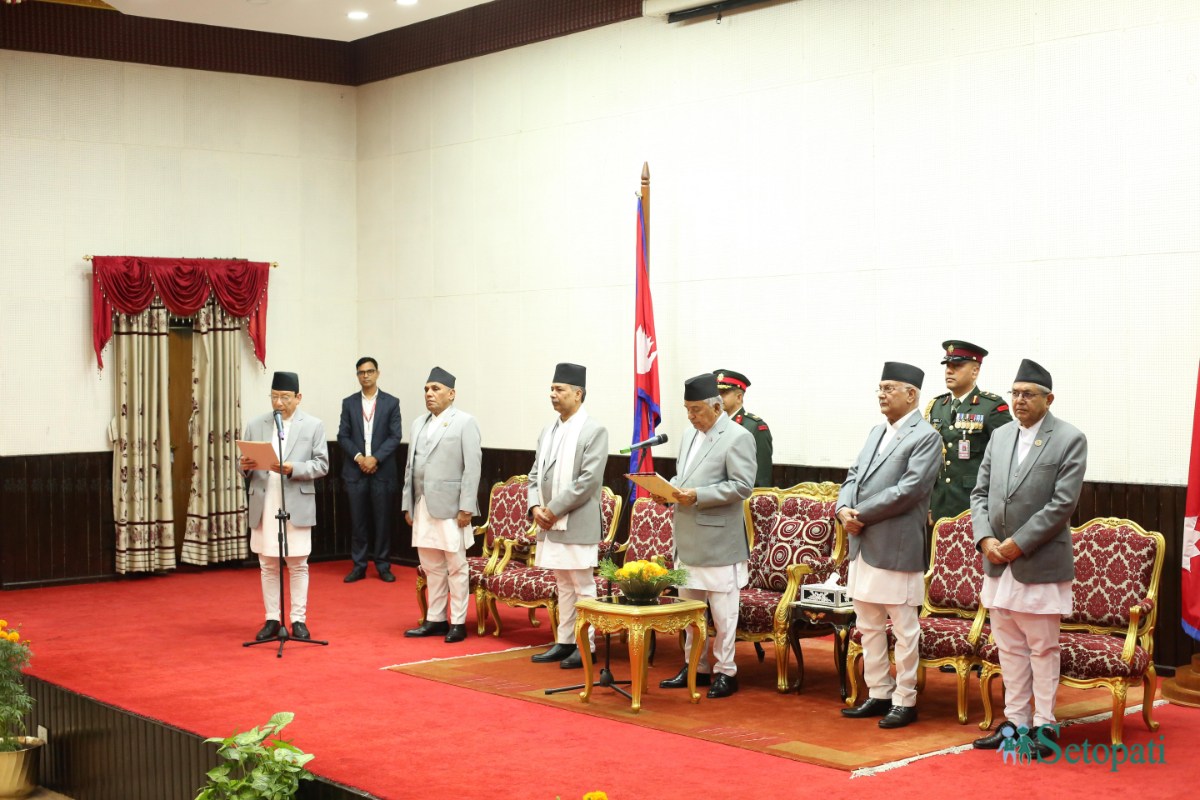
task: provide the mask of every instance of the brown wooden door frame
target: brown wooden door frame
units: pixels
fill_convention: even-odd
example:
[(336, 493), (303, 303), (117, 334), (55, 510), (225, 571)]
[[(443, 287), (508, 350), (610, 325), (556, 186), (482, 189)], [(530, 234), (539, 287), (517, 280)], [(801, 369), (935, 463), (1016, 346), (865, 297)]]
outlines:
[(194, 451), (190, 433), (193, 403), (193, 378), (192, 374), (193, 332), (191, 321), (172, 318), (169, 333), (169, 394), (170, 442), (172, 457), (173, 514), (175, 537), (176, 565), (180, 563), (186, 528), (192, 476)]

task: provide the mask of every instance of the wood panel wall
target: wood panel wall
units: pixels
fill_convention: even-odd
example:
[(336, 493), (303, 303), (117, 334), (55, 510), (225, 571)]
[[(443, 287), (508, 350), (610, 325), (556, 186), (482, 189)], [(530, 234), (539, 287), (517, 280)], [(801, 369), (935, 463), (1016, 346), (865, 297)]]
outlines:
[[(215, 745), (205, 743), (203, 737), (120, 709), (32, 677), (26, 677), (35, 704), (28, 723), (31, 733), (44, 726), (48, 735), (41, 762), (41, 785), (77, 800), (193, 800), (205, 779), (205, 773), (219, 763)], [(319, 778), (302, 784), (297, 800), (351, 800), (365, 795)]]
[(0, 4), (0, 48), (159, 66), (225, 72), (346, 85), (359, 85), (565, 35), (641, 16), (641, 0), (493, 0), (488, 3), (351, 42), (345, 42), (149, 18), (63, 4), (25, 3), (9, 7)]
[[(111, 452), (0, 457), (0, 590), (68, 583), (115, 580), (115, 534), (112, 509), (112, 459)], [(1155, 662), (1167, 666), (1187, 663), (1200, 646), (1183, 632), (1180, 622), (1181, 594), (1181, 535), (1186, 487), (1087, 482), (1072, 522), (1076, 525), (1096, 517), (1111, 516), (1130, 518), (1143, 527), (1163, 533), (1167, 542), (1161, 590)], [(330, 442), (331, 474), (317, 483), (318, 527), (313, 543), (313, 560), (348, 560), (351, 528), (347, 500), (341, 481), (342, 453), (335, 442)], [(484, 514), (491, 485), (514, 475), (528, 473), (533, 460), (532, 450), (484, 449), (479, 501)], [(775, 464), (775, 485), (786, 487), (805, 481), (843, 481), (846, 469)], [(392, 552), (394, 562), (413, 566), (418, 562), (397, 496), (395, 503), (396, 526)], [(624, 497), (628, 457), (610, 456), (605, 472), (605, 484)], [(673, 475), (674, 460), (659, 457), (654, 464), (661, 474)], [(617, 539), (623, 539), (629, 510), (625, 507)], [(406, 459), (406, 446), (402, 446), (397, 458)]]

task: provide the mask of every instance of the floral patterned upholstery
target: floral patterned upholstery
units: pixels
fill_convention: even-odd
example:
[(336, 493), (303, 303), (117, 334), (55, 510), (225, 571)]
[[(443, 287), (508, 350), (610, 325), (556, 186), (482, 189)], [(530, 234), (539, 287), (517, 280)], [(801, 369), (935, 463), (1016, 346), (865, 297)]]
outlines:
[(1128, 524), (1110, 527), (1092, 522), (1085, 529), (1073, 531), (1072, 539), (1075, 563), (1075, 576), (1072, 587), (1074, 598), (1073, 613), (1063, 620), (1064, 626), (1087, 625), (1120, 629), (1122, 633), (1129, 623), (1130, 609), (1151, 596), (1151, 586), (1154, 576), (1155, 541), (1144, 534), (1137, 535)]
[[(820, 504), (814, 503), (809, 510), (812, 516), (804, 518), (789, 518), (781, 515), (777, 517), (768, 536), (755, 542), (755, 550), (752, 554), (749, 584), (756, 588), (769, 589), (779, 594), (786, 590), (788, 581), (787, 566), (798, 563), (812, 564), (819, 561), (827, 575), (833, 568), (831, 559), (835, 537), (835, 524), (832, 514), (831, 503)], [(829, 516), (822, 516), (826, 510), (830, 512)]]
[(755, 489), (745, 505), (746, 509), (748, 532), (755, 541), (766, 538), (780, 511), (780, 500), (778, 490), (774, 489)]
[[(788, 628), (791, 623), (791, 606), (801, 585), (810, 581), (821, 581), (834, 571), (844, 547), (841, 543), (841, 531), (834, 518), (838, 485), (830, 483), (804, 483), (788, 489), (755, 489), (745, 503), (745, 520), (752, 537), (748, 567), (748, 585), (740, 593), (737, 638), (757, 643), (770, 639), (775, 645), (778, 690), (787, 691)], [(823, 635), (831, 630), (828, 626), (814, 626), (810, 629), (797, 628), (799, 636)]]
[(738, 624), (739, 632), (754, 633), (772, 633), (774, 626), (774, 618), (779, 602), (779, 592), (748, 587), (741, 590), (739, 601), (739, 613)]
[[(1114, 700), (1109, 734), (1114, 747), (1122, 742), (1124, 712), (1128, 687), (1141, 683), (1144, 697), (1153, 697), (1157, 678), (1153, 660), (1153, 637), (1157, 614), (1156, 601), (1166, 542), (1160, 533), (1148, 532), (1130, 520), (1110, 518), (1092, 520), (1072, 530), (1075, 575), (1072, 586), (1073, 612), (1063, 619), (1059, 639), (1061, 651), (1060, 682), (1079, 688), (1108, 687)], [(981, 648), (982, 661), (981, 688), (985, 709), (984, 725), (991, 725), (990, 683), (1000, 672), (998, 647), (990, 641)], [(1152, 717), (1153, 702), (1142, 702), (1142, 715), (1148, 730), (1155, 731), (1160, 726)]]
[(966, 512), (954, 518), (940, 520), (934, 532), (933, 554), (926, 595), (926, 604), (931, 611), (952, 613), (957, 612), (973, 615), (978, 607), (983, 578), (982, 557), (974, 545), (970, 513)]
[[(495, 624), (494, 634), (499, 636), (501, 624), (496, 605), (497, 600), (509, 605), (530, 608), (529, 617), (531, 624), (538, 625), (533, 613), (537, 607), (545, 607), (549, 613), (552, 627), (557, 625), (557, 583), (552, 570), (532, 566), (534, 559), (532, 554), (537, 542), (536, 526), (530, 525), (526, 516), (528, 505), (527, 494), (522, 494), (520, 501), (521, 514), (527, 528), (510, 527), (497, 530), (496, 535), (498, 554), (481, 581), (479, 592), (484, 598), (488, 610), (484, 617), (490, 616)], [(622, 502), (608, 487), (603, 487), (601, 497), (601, 513), (604, 536), (599, 548), (599, 558), (605, 558), (616, 549), (613, 545)], [(512, 556), (521, 547), (530, 547), (528, 563), (516, 562)], [(603, 592), (598, 581), (598, 594)]]
[[(920, 619), (920, 634), (919, 659), (930, 661), (957, 658), (967, 658), (973, 663), (979, 659), (979, 642), (991, 631), (987, 625), (983, 626), (979, 640), (973, 642), (970, 635), (973, 621), (959, 618), (945, 617), (928, 617)], [(889, 628), (889, 644), (894, 647), (894, 639)]]
[(629, 533), (624, 554), (624, 561), (649, 560), (655, 556), (663, 556), (667, 567), (673, 567), (673, 527), (674, 505), (660, 505), (650, 498), (645, 497), (637, 499), (632, 508)]
[(509, 600), (519, 601), (523, 603), (533, 603), (557, 596), (557, 588), (553, 571), (534, 567), (518, 567), (485, 577), (483, 581), (485, 590), (490, 594)]

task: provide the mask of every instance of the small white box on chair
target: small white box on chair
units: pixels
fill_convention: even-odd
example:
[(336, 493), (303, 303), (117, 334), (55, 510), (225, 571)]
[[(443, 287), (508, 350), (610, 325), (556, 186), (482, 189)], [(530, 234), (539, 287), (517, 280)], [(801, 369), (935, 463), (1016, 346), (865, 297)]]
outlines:
[(800, 594), (797, 602), (801, 605), (808, 606), (832, 608), (844, 608), (852, 605), (852, 600), (846, 587), (836, 582), (836, 578), (821, 584), (805, 584), (800, 587)]

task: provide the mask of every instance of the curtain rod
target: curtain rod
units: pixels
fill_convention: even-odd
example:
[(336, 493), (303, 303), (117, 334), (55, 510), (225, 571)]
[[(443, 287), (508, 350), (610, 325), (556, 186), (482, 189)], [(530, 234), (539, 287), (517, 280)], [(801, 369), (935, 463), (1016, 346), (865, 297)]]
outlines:
[[(89, 262), (93, 260), (93, 255), (83, 255), (82, 259)], [(273, 261), (269, 262), (270, 268), (278, 268), (279, 264)]]

